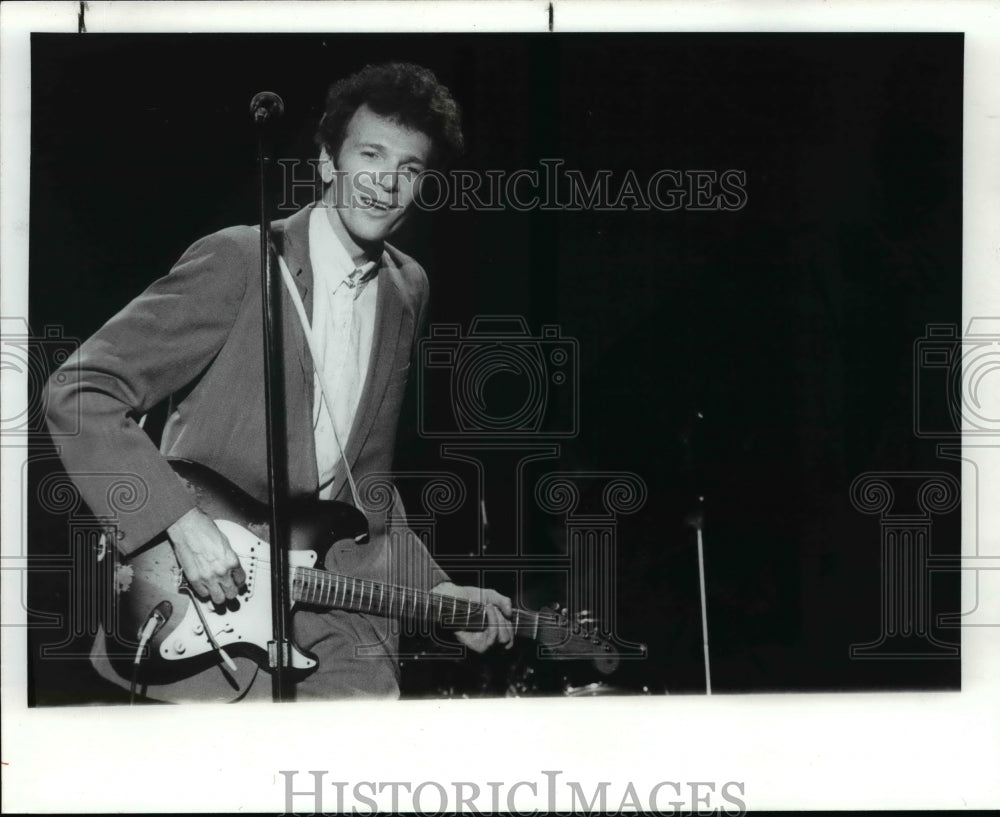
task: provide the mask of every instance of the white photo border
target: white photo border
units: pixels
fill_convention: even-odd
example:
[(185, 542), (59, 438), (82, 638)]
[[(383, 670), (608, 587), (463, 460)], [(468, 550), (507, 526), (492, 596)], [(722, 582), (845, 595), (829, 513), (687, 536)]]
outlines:
[[(26, 449), (5, 444), (2, 451), (3, 642), (3, 810), (9, 812), (284, 811), (284, 770), (301, 770), (298, 788), (308, 787), (306, 770), (327, 770), (327, 780), (441, 782), (536, 781), (537, 798), (523, 787), (516, 801), (527, 809), (547, 807), (543, 771), (560, 770), (564, 779), (593, 784), (603, 779), (647, 793), (659, 781), (742, 781), (749, 809), (822, 809), (983, 808), (1000, 804), (1000, 694), (1000, 627), (966, 628), (962, 635), (962, 693), (803, 694), (701, 697), (413, 701), (395, 706), (374, 703), (322, 704), (277, 709), (271, 705), (124, 708), (27, 709), (26, 630), (16, 565), (23, 552), (25, 498), (16, 493)], [(554, 31), (959, 31), (965, 34), (963, 318), (1000, 315), (1000, 95), (1000, 14), (992, 4), (977, 2), (841, 2), (817, 0), (786, 2), (555, 2)], [(87, 31), (548, 31), (549, 10), (546, 2), (450, 2), (85, 3)], [(2, 233), (2, 315), (27, 315), (30, 70), (30, 31), (77, 31), (78, 2), (5, 4), (0, 9)], [(984, 507), (976, 520), (963, 512), (963, 555), (975, 554), (979, 543), (1000, 542), (1000, 512)], [(964, 610), (976, 603), (991, 621), (1000, 621), (1000, 599), (969, 596), (969, 580), (963, 581)], [(4, 376), (3, 398), (16, 400), (25, 384)]]

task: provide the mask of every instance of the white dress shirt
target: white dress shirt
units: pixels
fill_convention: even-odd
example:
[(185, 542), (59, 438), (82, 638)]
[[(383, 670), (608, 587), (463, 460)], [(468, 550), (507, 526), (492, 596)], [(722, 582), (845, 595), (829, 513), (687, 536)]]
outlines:
[[(370, 361), (378, 288), (375, 261), (357, 269), (328, 219), (333, 213), (325, 207), (317, 206), (311, 211), (309, 223), (309, 250), (314, 279), (314, 292), (311, 325), (319, 360), (314, 360), (316, 381), (313, 408), (314, 437), (321, 499), (329, 499), (336, 468), (342, 457), (341, 447), (347, 445)], [(328, 409), (318, 379), (324, 378), (326, 389), (333, 403), (332, 410)], [(331, 412), (336, 423), (336, 434), (331, 421)]]

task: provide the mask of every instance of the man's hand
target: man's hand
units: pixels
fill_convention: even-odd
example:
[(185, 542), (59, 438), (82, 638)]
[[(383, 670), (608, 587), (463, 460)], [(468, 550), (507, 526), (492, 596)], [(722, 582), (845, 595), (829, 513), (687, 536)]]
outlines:
[(455, 636), (461, 643), (478, 653), (482, 653), (497, 641), (509, 648), (513, 646), (513, 630), (509, 620), (512, 614), (511, 600), (494, 590), (470, 586), (458, 586), (450, 582), (444, 582), (434, 587), (432, 592), (455, 597), (486, 606), (487, 626), (483, 631), (476, 632), (458, 631)]
[(166, 530), (177, 558), (192, 590), (201, 598), (210, 597), (215, 604), (220, 605), (238, 595), (238, 589), (245, 584), (246, 576), (237, 556), (225, 536), (208, 516), (198, 509), (192, 509)]

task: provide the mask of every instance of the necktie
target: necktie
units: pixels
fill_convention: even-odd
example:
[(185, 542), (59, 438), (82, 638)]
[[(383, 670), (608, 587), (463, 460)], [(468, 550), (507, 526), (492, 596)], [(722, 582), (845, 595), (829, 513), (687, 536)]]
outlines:
[(332, 293), (328, 293), (330, 310), (329, 336), (336, 339), (334, 347), (325, 349), (321, 376), (325, 378), (326, 391), (333, 403), (330, 407), (317, 389), (317, 399), (322, 402), (316, 415), (316, 427), (329, 427), (332, 419), (334, 436), (338, 449), (328, 463), (331, 470), (320, 474), (321, 486), (333, 477), (333, 468), (341, 459), (347, 444), (362, 389), (364, 374), (360, 361), (360, 322), (356, 314), (355, 303), (363, 288), (363, 271), (355, 268)]
[(345, 339), (346, 344), (342, 358), (342, 370), (334, 375), (334, 405), (333, 410), (337, 438), (342, 446), (346, 446), (356, 407), (360, 396), (362, 373), (360, 369), (359, 351), (360, 347), (360, 327), (355, 308), (355, 302), (361, 290), (359, 285), (362, 273), (360, 269), (356, 269), (344, 279), (344, 287), (335, 294), (335, 324), (343, 329), (338, 334)]

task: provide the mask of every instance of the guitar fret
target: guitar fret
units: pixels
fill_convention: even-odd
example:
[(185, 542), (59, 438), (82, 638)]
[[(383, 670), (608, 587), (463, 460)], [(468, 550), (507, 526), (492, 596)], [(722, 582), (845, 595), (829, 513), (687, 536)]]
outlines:
[[(426, 591), (331, 573), (321, 570), (293, 565), (289, 571), (293, 600), (338, 609), (347, 609), (392, 617), (395, 611), (397, 617), (409, 615), (416, 619), (421, 616), (428, 622), (449, 622), (459, 627), (460, 605), (464, 610), (465, 628), (471, 630), (475, 628), (485, 629), (489, 625), (488, 606), (445, 594)], [(528, 636), (527, 627), (531, 626), (530, 637), (537, 641), (542, 623), (542, 615), (515, 606), (512, 617), (514, 635)], [(432, 605), (436, 598), (437, 608), (432, 618)], [(450, 612), (446, 616), (445, 609), (450, 600)], [(527, 618), (522, 625), (522, 614)]]

